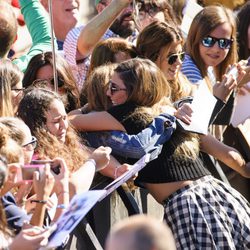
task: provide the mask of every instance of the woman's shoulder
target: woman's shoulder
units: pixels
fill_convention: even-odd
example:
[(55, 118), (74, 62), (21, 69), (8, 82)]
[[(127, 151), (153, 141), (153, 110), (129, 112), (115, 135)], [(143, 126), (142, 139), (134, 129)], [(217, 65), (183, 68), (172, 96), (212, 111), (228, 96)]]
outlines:
[(197, 66), (193, 60), (190, 55), (186, 54), (184, 60), (182, 64), (181, 69), (182, 74), (184, 74), (190, 82), (194, 84), (201, 80), (203, 80), (203, 78), (200, 71)]

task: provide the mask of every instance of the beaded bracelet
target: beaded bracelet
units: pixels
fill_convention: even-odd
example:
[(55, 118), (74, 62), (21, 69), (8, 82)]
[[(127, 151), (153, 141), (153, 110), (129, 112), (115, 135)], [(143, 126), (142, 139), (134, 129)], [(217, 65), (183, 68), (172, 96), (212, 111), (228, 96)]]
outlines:
[(32, 202), (36, 203), (45, 204), (48, 202), (45, 200), (32, 200), (29, 202), (34, 203)]

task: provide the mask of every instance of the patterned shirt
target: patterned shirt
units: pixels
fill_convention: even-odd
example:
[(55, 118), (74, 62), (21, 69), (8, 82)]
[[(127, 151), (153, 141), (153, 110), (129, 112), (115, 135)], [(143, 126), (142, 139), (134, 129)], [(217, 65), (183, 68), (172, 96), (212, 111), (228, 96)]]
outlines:
[[(85, 58), (82, 60), (77, 61), (77, 56), (79, 52), (77, 50), (77, 42), (81, 31), (84, 27), (85, 26), (80, 26), (74, 28), (70, 30), (66, 37), (63, 48), (65, 53), (65, 58), (70, 65), (78, 85), (79, 90), (81, 90), (86, 79), (86, 78), (90, 63), (90, 55)], [(110, 30), (107, 30), (102, 39), (103, 40), (113, 37), (118, 37), (118, 35), (117, 35)]]

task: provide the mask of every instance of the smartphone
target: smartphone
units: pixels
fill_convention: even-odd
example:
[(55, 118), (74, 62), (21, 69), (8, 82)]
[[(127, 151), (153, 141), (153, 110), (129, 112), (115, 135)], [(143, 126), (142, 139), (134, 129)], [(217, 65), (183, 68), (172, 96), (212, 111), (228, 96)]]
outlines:
[(31, 164), (50, 164), (51, 168), (51, 169), (54, 173), (58, 175), (60, 172), (60, 165), (56, 166), (53, 166), (53, 161), (51, 160), (33, 160), (32, 159)]
[(22, 179), (28, 181), (32, 181), (33, 179), (33, 175), (34, 171), (38, 171), (40, 175), (41, 174), (42, 174), (44, 170), (45, 164), (26, 164), (21, 168), (22, 174)]

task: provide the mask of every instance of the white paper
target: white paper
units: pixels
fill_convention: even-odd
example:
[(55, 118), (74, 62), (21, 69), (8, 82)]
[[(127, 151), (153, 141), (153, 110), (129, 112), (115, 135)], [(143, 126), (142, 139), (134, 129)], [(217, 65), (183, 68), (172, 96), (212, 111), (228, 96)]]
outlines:
[(57, 247), (61, 245), (69, 234), (71, 233), (78, 224), (90, 210), (97, 202), (104, 193), (108, 191), (104, 190), (92, 190), (74, 196), (65, 212), (63, 213), (55, 223), (56, 227), (55, 231), (53, 232), (49, 238), (49, 241), (47, 247), (46, 245), (46, 249), (49, 249)]
[(216, 103), (217, 101), (209, 89), (205, 81), (201, 81), (194, 95), (193, 102), (192, 100), (191, 107), (193, 111), (190, 125), (185, 124), (185, 123), (178, 119), (177, 119), (182, 128), (188, 131), (206, 135), (208, 131), (209, 122)]
[(188, 1), (184, 11), (184, 15), (182, 20), (181, 27), (180, 27), (183, 33), (183, 35), (186, 39), (190, 27), (194, 17), (204, 8), (198, 4), (194, 1)]
[[(250, 118), (250, 93), (246, 93), (245, 95), (237, 95), (235, 101), (235, 105), (231, 120), (231, 123), (233, 127), (237, 127), (238, 125), (242, 123), (248, 118)], [(249, 82), (248, 84), (250, 84)]]

